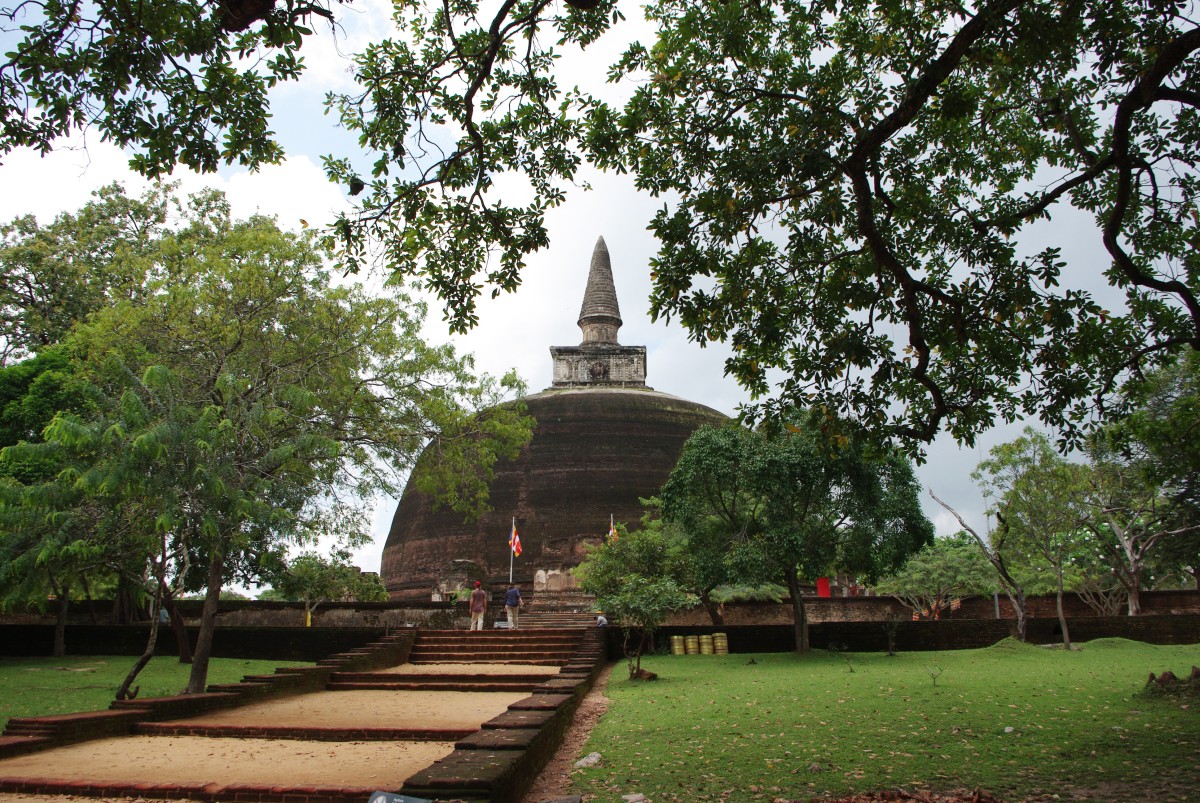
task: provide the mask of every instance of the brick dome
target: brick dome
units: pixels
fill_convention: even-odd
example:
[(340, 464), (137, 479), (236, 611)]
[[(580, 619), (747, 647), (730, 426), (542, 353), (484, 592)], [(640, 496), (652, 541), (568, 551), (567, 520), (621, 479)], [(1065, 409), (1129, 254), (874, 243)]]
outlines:
[(393, 599), (424, 600), (459, 587), (469, 579), (484, 578), (492, 584), (507, 583), (509, 568), (508, 537), (514, 515), (524, 551), (514, 562), (514, 579), (528, 589), (558, 591), (575, 587), (570, 570), (583, 559), (585, 544), (600, 542), (607, 531), (610, 516), (635, 528), (642, 514), (639, 498), (654, 495), (669, 476), (688, 437), (701, 425), (724, 422), (727, 417), (711, 408), (643, 387), (599, 387), (552, 389), (524, 399), (536, 423), (531, 441), (517, 459), (498, 464), (490, 488), (491, 512), (475, 522), (464, 523), (460, 515), (444, 508), (433, 510), (429, 499), (410, 487), (404, 492), (383, 551), (381, 577)]

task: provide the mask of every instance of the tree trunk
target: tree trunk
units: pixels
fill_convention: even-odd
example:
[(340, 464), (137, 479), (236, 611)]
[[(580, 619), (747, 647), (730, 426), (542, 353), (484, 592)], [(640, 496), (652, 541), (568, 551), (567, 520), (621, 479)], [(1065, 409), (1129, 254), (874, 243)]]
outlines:
[(183, 694), (196, 694), (204, 692), (207, 684), (207, 674), (223, 578), (223, 555), (215, 549), (210, 556), (206, 593), (192, 666), (188, 684), (184, 690)]
[(700, 596), (700, 600), (708, 614), (714, 626), (724, 626), (723, 616), (720, 609), (720, 606), (711, 599), (710, 591), (704, 591)]
[(168, 612), (172, 629), (175, 636), (179, 654), (179, 662), (183, 664), (189, 664), (193, 662), (191, 645), (185, 622), (178, 608), (177, 602), (164, 582), (161, 586), (163, 595), (163, 606)]
[(795, 651), (799, 654), (806, 653), (810, 649), (807, 613), (800, 587), (798, 573), (794, 567), (789, 567), (785, 572), (786, 583), (790, 594), (794, 620)]
[(53, 657), (64, 657), (66, 653), (65, 644), (65, 629), (69, 605), (69, 586), (65, 585), (60, 590), (56, 588), (58, 600), (54, 633), (53, 652)]
[(1127, 587), (1128, 616), (1137, 616), (1141, 614), (1140, 599), (1140, 577), (1136, 577)]
[(162, 604), (161, 597), (157, 604), (151, 607), (150, 627), (146, 646), (143, 653), (137, 660), (125, 678), (115, 695), (115, 700), (124, 700), (136, 698), (138, 690), (136, 688), (131, 694), (130, 689), (134, 680), (150, 661), (154, 655), (156, 648), (159, 624), (158, 612)]
[(1064, 649), (1068, 651), (1072, 649), (1067, 622), (1065, 618), (1063, 607), (1064, 586), (1063, 579), (1062, 568), (1060, 563), (1057, 573), (1057, 582), (1056, 609), (1059, 622), (1062, 633), (1062, 640)]
[(1027, 606), (1025, 597), (1022, 589), (1018, 586), (1011, 588), (1005, 586), (1005, 592), (1013, 607), (1016, 617), (1017, 640), (1023, 643), (1027, 641)]

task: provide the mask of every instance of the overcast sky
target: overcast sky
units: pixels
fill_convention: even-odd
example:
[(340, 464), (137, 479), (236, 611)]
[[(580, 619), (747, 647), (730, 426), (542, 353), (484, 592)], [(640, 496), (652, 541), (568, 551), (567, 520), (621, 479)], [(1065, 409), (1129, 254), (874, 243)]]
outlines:
[[(732, 415), (747, 396), (723, 373), (727, 348), (692, 344), (680, 326), (649, 322), (649, 260), (657, 249), (646, 225), (663, 202), (636, 191), (629, 177), (589, 174), (592, 191), (570, 193), (567, 202), (547, 215), (551, 246), (531, 259), (518, 293), (480, 302), (480, 325), (466, 336), (454, 338), (460, 349), (477, 354), (477, 369), (497, 375), (515, 367), (535, 393), (551, 383), (550, 346), (578, 344), (581, 335), (576, 323), (594, 242), (603, 235), (610, 253), (622, 316), (621, 343), (647, 346), (647, 383), (658, 390), (696, 401)], [(348, 206), (342, 190), (326, 182), (319, 162), (323, 154), (351, 155), (355, 141), (323, 114), (324, 92), (351, 89), (347, 55), (359, 48), (369, 33), (387, 28), (389, 4), (373, 0), (358, 0), (335, 8), (347, 18), (346, 31), (333, 38), (326, 30), (304, 46), (309, 71), (299, 84), (285, 86), (273, 94), (274, 126), (289, 156), (286, 162), (254, 173), (230, 169), (205, 177), (181, 172), (174, 176), (187, 192), (209, 185), (227, 192), (236, 218), (261, 213), (276, 215), (282, 227), (296, 229), (302, 218), (317, 226)], [(78, 209), (96, 188), (117, 180), (137, 194), (146, 183), (126, 169), (127, 156), (92, 134), (43, 158), (27, 151), (9, 154), (0, 166), (0, 221), (30, 213), (47, 222), (60, 212)], [(927, 496), (930, 487), (982, 532), (986, 527), (984, 500), (968, 476), (992, 445), (1015, 438), (1021, 427), (1014, 425), (986, 434), (976, 448), (961, 449), (944, 435), (932, 444), (917, 476), (926, 488), (922, 501), (940, 536), (956, 531), (957, 523)], [(621, 42), (604, 42), (591, 58), (564, 61), (565, 70), (580, 77), (559, 84), (587, 81), (593, 92)], [(375, 572), (397, 500), (381, 500), (374, 516), (375, 542), (356, 554), (361, 567)], [(435, 305), (427, 328), (432, 339), (448, 339)], [(1074, 253), (1068, 243), (1066, 259), (1089, 264), (1095, 257), (1085, 250)], [(1033, 237), (1061, 235), (1049, 228)]]

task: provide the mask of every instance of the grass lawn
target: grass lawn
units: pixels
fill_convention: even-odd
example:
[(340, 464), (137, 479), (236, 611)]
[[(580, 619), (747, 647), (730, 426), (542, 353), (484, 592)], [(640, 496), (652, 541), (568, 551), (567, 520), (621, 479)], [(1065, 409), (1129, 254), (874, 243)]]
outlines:
[[(133, 656), (70, 656), (63, 658), (0, 658), (0, 731), (11, 717), (63, 714), (107, 709), (114, 698), (115, 692), (137, 659)], [(141, 686), (139, 697), (152, 697), (176, 694), (186, 686), (191, 667), (180, 663), (177, 657), (161, 656), (152, 659), (135, 680), (134, 686)], [(278, 666), (306, 665), (300, 662), (214, 658), (210, 660), (208, 679), (209, 684), (237, 682), (246, 674), (270, 674)]]
[(642, 665), (661, 676), (656, 682), (627, 681), (624, 664), (615, 667), (607, 692), (612, 703), (584, 749), (603, 754), (598, 767), (573, 771), (573, 788), (595, 801), (619, 801), (623, 794), (641, 792), (651, 801), (774, 801), (892, 789), (943, 791), (981, 787), (1005, 799), (1148, 800), (1200, 800), (1200, 700), (1141, 696), (1148, 675), (1169, 669), (1182, 678), (1200, 661), (1200, 646), (1155, 646), (1119, 639), (1099, 639), (1071, 653), (1006, 640), (988, 649), (898, 655), (814, 652), (810, 655), (653, 656)]

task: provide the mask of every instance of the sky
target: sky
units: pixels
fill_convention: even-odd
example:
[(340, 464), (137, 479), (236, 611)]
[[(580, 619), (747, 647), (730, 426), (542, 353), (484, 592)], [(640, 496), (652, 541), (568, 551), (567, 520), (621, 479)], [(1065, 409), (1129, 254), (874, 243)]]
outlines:
[[(649, 320), (648, 300), (650, 289), (649, 260), (658, 249), (646, 226), (664, 202), (637, 191), (629, 177), (586, 172), (580, 179), (592, 183), (592, 190), (570, 192), (566, 203), (547, 214), (551, 246), (531, 257), (518, 292), (495, 299), (480, 299), (480, 324), (467, 335), (451, 338), (440, 321), (439, 307), (431, 303), (427, 334), (434, 341), (454, 340), (460, 350), (475, 353), (477, 369), (497, 376), (514, 367), (536, 393), (551, 384), (550, 346), (575, 345), (582, 339), (576, 323), (593, 246), (602, 235), (609, 250), (623, 322), (620, 343), (647, 347), (647, 384), (658, 390), (699, 402), (731, 415), (749, 398), (724, 372), (725, 346), (690, 342), (682, 326)], [(336, 36), (324, 29), (303, 47), (308, 70), (301, 82), (277, 88), (272, 97), (274, 126), (288, 155), (285, 162), (253, 172), (228, 168), (206, 177), (179, 170), (173, 177), (187, 193), (208, 185), (226, 191), (236, 218), (256, 213), (275, 215), (283, 228), (297, 229), (302, 218), (317, 226), (350, 206), (343, 190), (328, 183), (321, 169), (321, 155), (355, 153), (355, 141), (322, 112), (325, 92), (351, 90), (349, 55), (389, 25), (387, 2), (356, 0), (353, 4), (336, 6), (346, 25)], [(116, 180), (137, 194), (146, 184), (126, 167), (128, 156), (91, 133), (65, 144), (46, 157), (30, 152), (14, 152), (0, 159), (0, 222), (30, 213), (47, 222), (60, 212), (79, 209), (96, 189)], [(968, 476), (991, 446), (1016, 438), (1022, 425), (1013, 424), (987, 432), (974, 448), (961, 448), (944, 434), (928, 447), (928, 459), (917, 471), (924, 508), (940, 536), (958, 531), (958, 523), (927, 495), (931, 489), (981, 533), (987, 530), (984, 497)], [(563, 74), (595, 84), (622, 45), (618, 39), (602, 40), (590, 56), (562, 61)], [(373, 517), (374, 541), (354, 553), (361, 568), (376, 572), (397, 499), (379, 499)], [(1076, 248), (1067, 237), (1066, 259), (1087, 269), (1096, 255)], [(1033, 233), (1033, 237), (1060, 240), (1061, 229)]]

